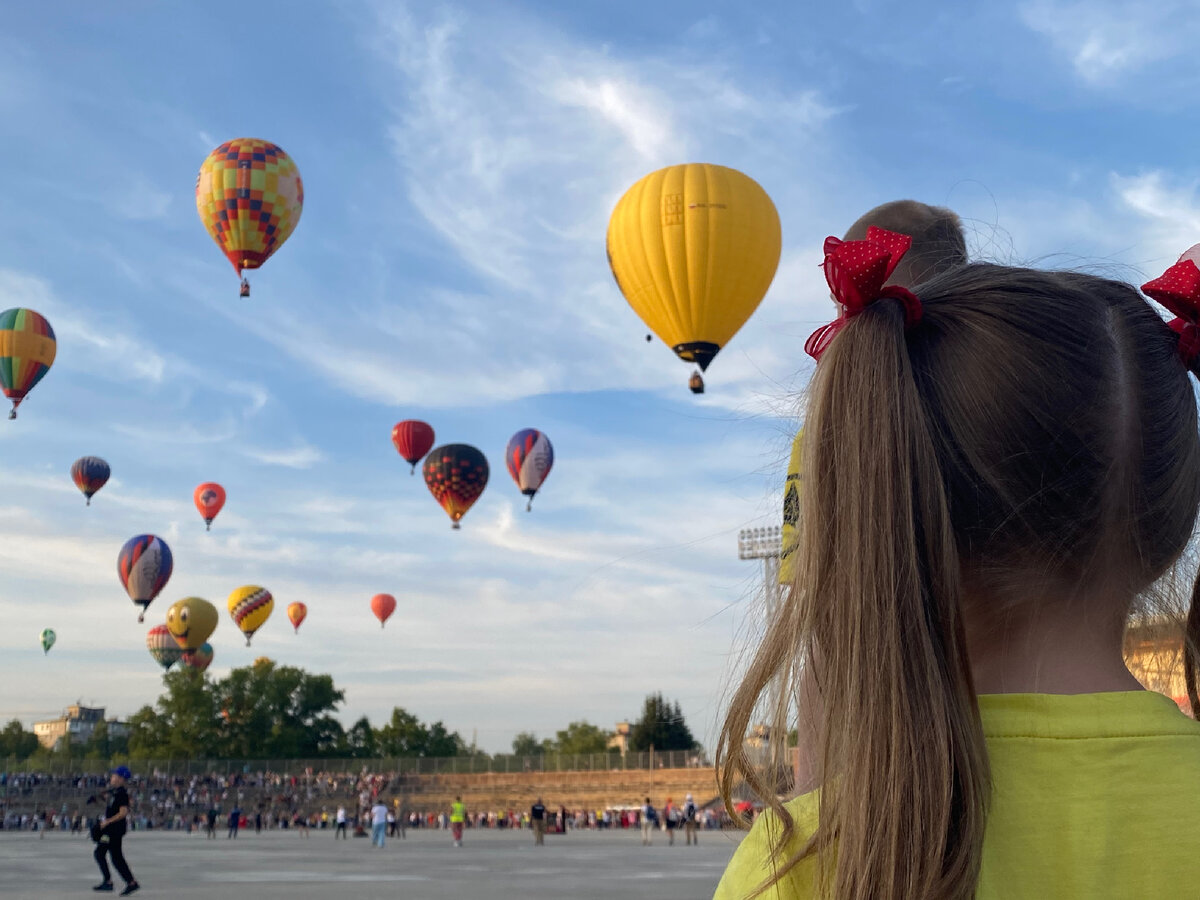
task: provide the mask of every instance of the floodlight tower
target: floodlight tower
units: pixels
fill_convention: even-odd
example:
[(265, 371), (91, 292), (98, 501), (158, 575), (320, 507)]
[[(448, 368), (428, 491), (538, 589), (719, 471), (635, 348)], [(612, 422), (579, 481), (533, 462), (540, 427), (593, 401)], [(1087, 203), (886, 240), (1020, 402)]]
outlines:
[[(743, 529), (738, 536), (738, 554), (740, 560), (762, 560), (766, 617), (768, 623), (773, 620), (778, 610), (781, 597), (780, 568), (782, 553), (782, 529), (779, 525), (763, 528)], [(768, 726), (760, 725), (755, 728), (756, 746), (760, 748), (771, 739)], [(777, 683), (772, 688), (770, 701), (772, 710), (777, 706), (779, 687)]]

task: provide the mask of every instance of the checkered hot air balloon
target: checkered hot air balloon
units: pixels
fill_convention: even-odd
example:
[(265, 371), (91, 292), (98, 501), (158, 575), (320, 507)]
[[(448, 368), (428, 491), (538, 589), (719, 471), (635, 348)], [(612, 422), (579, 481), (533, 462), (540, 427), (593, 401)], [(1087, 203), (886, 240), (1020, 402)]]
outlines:
[(109, 465), (102, 459), (92, 456), (86, 456), (77, 460), (71, 467), (71, 476), (76, 486), (84, 495), (89, 506), (92, 496), (103, 487), (110, 478), (111, 472)]
[(532, 500), (544, 482), (552, 467), (554, 459), (553, 447), (546, 435), (535, 429), (529, 428), (517, 432), (509, 441), (506, 450), (506, 463), (509, 472), (523, 494), (528, 498), (527, 511), (531, 511)]
[(454, 530), (460, 528), (460, 521), (486, 488), (489, 476), (488, 462), (482, 452), (473, 446), (462, 444), (450, 444), (432, 450), (425, 459), (423, 473), (426, 484), (434, 498), (451, 518)]
[(173, 557), (167, 544), (155, 535), (138, 535), (128, 540), (119, 553), (118, 572), (121, 582), (133, 602), (142, 608), (138, 618), (139, 624), (143, 621), (146, 608), (165, 586), (173, 570)]
[(229, 597), (227, 602), (228, 610), (236, 625), (246, 635), (246, 645), (250, 646), (252, 636), (266, 621), (273, 610), (274, 602), (271, 593), (258, 585), (248, 585), (236, 589)]
[[(296, 164), (280, 147), (268, 141), (249, 138), (238, 138), (222, 144), (211, 152), (200, 168), (196, 188), (197, 211), (206, 229), (239, 274), (246, 270), (259, 268), (290, 236), (299, 220), (303, 204), (303, 184)], [(249, 296), (249, 284), (243, 279), (242, 296)]]
[(26, 396), (43, 378), (53, 363), (56, 355), (56, 340), (54, 332), (47, 320), (37, 312), (23, 308), (12, 308), (0, 313), (0, 387), (13, 405), (8, 419), (17, 419), (17, 409)]

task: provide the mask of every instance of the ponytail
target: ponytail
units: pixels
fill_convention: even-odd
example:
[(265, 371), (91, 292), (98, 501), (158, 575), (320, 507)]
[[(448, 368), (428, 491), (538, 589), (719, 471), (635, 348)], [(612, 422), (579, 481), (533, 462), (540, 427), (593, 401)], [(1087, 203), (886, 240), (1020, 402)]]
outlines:
[[(742, 777), (784, 822), (775, 850), (777, 867), (763, 891), (803, 859), (816, 854), (821, 887), (838, 900), (972, 897), (979, 869), (989, 786), (986, 752), (969, 667), (962, 621), (960, 564), (935, 439), (940, 424), (931, 420), (917, 381), (927, 374), (914, 367), (905, 333), (905, 309), (898, 303), (880, 302), (863, 311), (847, 328), (847, 339), (830, 342), (814, 377), (802, 448), (806, 472), (794, 584), (731, 705), (718, 750), (722, 792), (728, 807), (736, 780)], [(823, 773), (817, 829), (806, 845), (789, 860), (779, 859), (795, 825), (742, 750), (742, 736), (770, 679), (793, 667), (799, 645), (826, 704), (820, 719), (819, 752)]]

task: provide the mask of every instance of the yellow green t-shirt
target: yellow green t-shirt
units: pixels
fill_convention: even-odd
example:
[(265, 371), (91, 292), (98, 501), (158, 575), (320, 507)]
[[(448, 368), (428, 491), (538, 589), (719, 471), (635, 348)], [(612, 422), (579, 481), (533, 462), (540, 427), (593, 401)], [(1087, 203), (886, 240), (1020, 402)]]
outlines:
[(450, 819), (451, 823), (465, 823), (465, 804), (458, 802), (453, 802)]
[[(1200, 897), (1200, 724), (1184, 715), (1170, 698), (1148, 691), (1070, 695), (1027, 694), (983, 695), (979, 698), (992, 772), (993, 791), (976, 900), (1076, 900), (1100, 898), (1151, 900)], [(769, 847), (781, 824), (771, 813), (761, 816), (736, 852), (716, 892), (715, 900), (743, 900), (769, 875)], [(802, 900), (813, 896), (814, 860), (805, 860), (777, 886), (760, 895), (766, 900)], [(816, 827), (817, 796), (811, 792), (786, 804), (797, 823), (797, 835), (787, 855), (799, 848)]]

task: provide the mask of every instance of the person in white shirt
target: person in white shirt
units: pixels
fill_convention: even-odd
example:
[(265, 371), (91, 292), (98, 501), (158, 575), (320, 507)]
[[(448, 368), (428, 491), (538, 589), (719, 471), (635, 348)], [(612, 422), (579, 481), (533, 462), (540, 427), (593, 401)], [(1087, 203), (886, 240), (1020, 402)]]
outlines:
[(385, 846), (388, 814), (388, 808), (381, 800), (377, 799), (371, 810), (372, 820), (372, 845), (382, 848)]
[(347, 839), (346, 829), (347, 823), (347, 816), (344, 806), (339, 806), (336, 815), (335, 841), (339, 835), (344, 839)]

